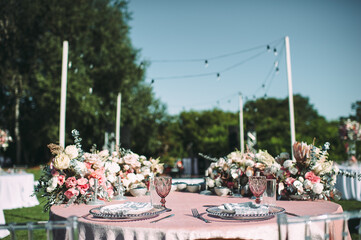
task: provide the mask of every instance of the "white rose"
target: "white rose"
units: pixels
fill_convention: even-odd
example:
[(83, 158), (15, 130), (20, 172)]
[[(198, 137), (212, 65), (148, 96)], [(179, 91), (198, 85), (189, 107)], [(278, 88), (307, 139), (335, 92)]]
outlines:
[(103, 158), (107, 158), (109, 155), (109, 151), (107, 150), (103, 150), (99, 152), (98, 155), (99, 157)]
[(105, 170), (113, 174), (114, 174), (120, 171), (120, 167), (117, 163), (113, 162), (106, 162), (105, 165)]
[(289, 168), (293, 166), (293, 161), (291, 160), (286, 160), (283, 164), (283, 165), (285, 168)]
[(117, 179), (115, 175), (113, 174), (108, 174), (106, 178), (107, 180), (108, 181), (112, 183), (116, 182)]
[(143, 166), (141, 169), (142, 174), (145, 176), (151, 175), (150, 174), (151, 172), (149, 167), (147, 166)]
[(127, 175), (127, 179), (132, 183), (136, 182), (137, 178), (137, 177), (134, 173), (130, 173)]
[(142, 174), (136, 174), (136, 179), (139, 183), (140, 182), (143, 180), (144, 180), (144, 175)]
[(84, 176), (88, 171), (88, 170), (83, 162), (82, 162), (75, 160), (74, 163), (74, 170), (79, 174), (82, 176)]
[(104, 167), (105, 162), (104, 162), (100, 160), (97, 161), (93, 163), (93, 168), (96, 169), (102, 169), (100, 168)]
[(130, 168), (130, 166), (128, 165), (124, 165), (123, 168), (125, 171), (129, 170)]
[(70, 165), (70, 159), (68, 155), (64, 153), (61, 153), (55, 157), (53, 161), (53, 164), (56, 169), (62, 170), (67, 169)]
[(333, 167), (333, 163), (332, 161), (320, 162), (322, 161), (318, 162), (317, 162), (315, 166), (312, 168), (313, 172), (317, 175), (322, 175), (331, 171)]
[(323, 184), (319, 183), (315, 183), (312, 189), (314, 193), (319, 194), (321, 194), (323, 190), (324, 187)]
[(65, 153), (70, 157), (68, 158), (73, 159), (77, 157), (78, 155), (78, 150), (76, 146), (74, 145), (70, 145), (65, 148)]
[(281, 166), (279, 166), (281, 165), (277, 163), (273, 163), (271, 167), (270, 166), (271, 173), (275, 174), (276, 173), (279, 171)]
[(56, 186), (57, 188), (58, 177), (53, 177), (49, 180), (49, 184), (47, 188), (47, 192), (49, 192), (49, 193), (55, 190)]
[(304, 178), (300, 176), (298, 179), (299, 181), (303, 183), (304, 182)]
[(153, 164), (149, 161), (143, 161), (143, 165), (149, 167)]

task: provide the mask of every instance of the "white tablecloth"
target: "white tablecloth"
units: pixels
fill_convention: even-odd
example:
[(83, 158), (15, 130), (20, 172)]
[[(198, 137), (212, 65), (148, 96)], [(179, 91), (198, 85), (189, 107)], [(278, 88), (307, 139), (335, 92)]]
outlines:
[(32, 207), (38, 205), (39, 203), (36, 196), (31, 196), (34, 192), (34, 175), (27, 173), (17, 173), (13, 174), (4, 174), (0, 175), (0, 209), (12, 209), (26, 207)]
[[(343, 175), (338, 175), (337, 177), (337, 181), (335, 186), (342, 194), (342, 199), (347, 200), (356, 200), (361, 201), (361, 181), (358, 180), (358, 177), (355, 178), (351, 177), (347, 177)], [(361, 169), (357, 166), (353, 167), (345, 166), (338, 166), (340, 170), (347, 171), (353, 174), (355, 174), (353, 173), (361, 174)]]

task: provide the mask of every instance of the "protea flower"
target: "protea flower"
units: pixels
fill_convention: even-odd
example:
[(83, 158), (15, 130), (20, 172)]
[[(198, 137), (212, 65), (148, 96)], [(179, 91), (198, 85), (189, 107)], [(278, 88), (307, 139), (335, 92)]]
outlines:
[(304, 163), (305, 163), (307, 159), (309, 156), (310, 151), (311, 147), (305, 143), (304, 142), (298, 143), (300, 142), (295, 142), (293, 145), (293, 153), (295, 158), (297, 162)]

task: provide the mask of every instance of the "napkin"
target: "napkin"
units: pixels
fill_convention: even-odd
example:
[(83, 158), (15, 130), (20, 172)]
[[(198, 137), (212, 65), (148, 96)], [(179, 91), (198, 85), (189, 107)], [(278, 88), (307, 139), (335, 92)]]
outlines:
[(229, 212), (237, 214), (248, 215), (263, 214), (267, 214), (269, 213), (269, 209), (268, 206), (255, 204), (252, 202), (247, 202), (243, 203), (226, 203), (221, 206), (225, 209), (225, 212)]
[(104, 214), (116, 214), (120, 215), (133, 214), (140, 214), (148, 211), (152, 209), (152, 205), (148, 202), (145, 203), (141, 202), (126, 202), (124, 203), (105, 206), (100, 209), (100, 212)]

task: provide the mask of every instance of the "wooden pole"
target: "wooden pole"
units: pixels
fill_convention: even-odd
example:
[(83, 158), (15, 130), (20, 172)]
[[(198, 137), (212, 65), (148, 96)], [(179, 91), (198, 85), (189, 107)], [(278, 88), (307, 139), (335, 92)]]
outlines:
[(120, 131), (121, 115), (121, 93), (118, 93), (117, 101), (117, 105), (116, 122), (116, 148), (120, 146)]

